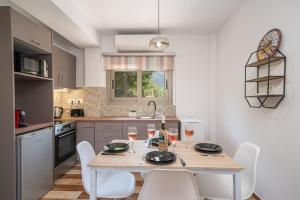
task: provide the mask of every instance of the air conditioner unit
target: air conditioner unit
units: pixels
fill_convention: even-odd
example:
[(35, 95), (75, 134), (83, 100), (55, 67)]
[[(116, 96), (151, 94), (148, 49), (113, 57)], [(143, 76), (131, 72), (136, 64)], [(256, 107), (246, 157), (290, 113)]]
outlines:
[(151, 34), (140, 34), (136, 35), (115, 35), (115, 46), (118, 52), (146, 52), (153, 51), (158, 52), (156, 51), (161, 51), (163, 50), (150, 49), (149, 47), (149, 43), (152, 38), (156, 36), (157, 35)]

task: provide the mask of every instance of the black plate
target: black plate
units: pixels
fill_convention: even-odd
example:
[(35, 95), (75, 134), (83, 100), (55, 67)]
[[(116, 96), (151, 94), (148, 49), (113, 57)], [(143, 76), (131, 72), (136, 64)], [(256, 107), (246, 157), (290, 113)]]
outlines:
[(106, 144), (103, 149), (105, 151), (103, 152), (115, 153), (119, 153), (127, 151), (129, 149), (129, 145), (126, 143), (108, 143), (110, 144)]
[(222, 147), (218, 145), (209, 143), (197, 143), (199, 144), (195, 144), (194, 149), (197, 151), (205, 153), (222, 153)]
[(171, 152), (165, 151), (152, 151), (148, 153), (147, 153), (145, 157), (146, 161), (147, 161), (153, 164), (169, 164), (175, 161), (176, 159), (176, 155)]
[[(151, 141), (153, 146), (158, 146), (159, 144), (159, 138), (152, 138)], [(171, 144), (171, 143), (169, 140), (168, 143), (169, 147)]]

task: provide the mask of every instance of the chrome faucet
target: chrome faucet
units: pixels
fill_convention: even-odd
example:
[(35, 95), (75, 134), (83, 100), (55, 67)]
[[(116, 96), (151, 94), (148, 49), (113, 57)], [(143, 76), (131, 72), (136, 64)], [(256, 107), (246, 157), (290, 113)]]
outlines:
[(154, 106), (153, 118), (157, 117), (156, 116), (156, 102), (154, 100), (150, 100), (149, 102), (148, 100), (148, 105), (149, 107), (152, 102)]

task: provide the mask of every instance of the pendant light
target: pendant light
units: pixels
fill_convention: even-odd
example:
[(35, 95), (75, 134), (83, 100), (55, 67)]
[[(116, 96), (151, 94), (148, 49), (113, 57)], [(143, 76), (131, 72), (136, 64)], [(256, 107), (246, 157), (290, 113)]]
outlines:
[(169, 40), (164, 36), (160, 34), (160, 0), (158, 0), (158, 26), (157, 33), (156, 37), (155, 37), (150, 40), (149, 47), (153, 49), (162, 50), (163, 50), (169, 47)]

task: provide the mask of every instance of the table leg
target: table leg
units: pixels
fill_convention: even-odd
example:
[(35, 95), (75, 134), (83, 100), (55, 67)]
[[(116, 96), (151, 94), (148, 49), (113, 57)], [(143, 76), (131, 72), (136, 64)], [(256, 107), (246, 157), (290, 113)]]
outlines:
[(241, 172), (237, 172), (233, 174), (233, 200), (242, 200), (241, 191)]
[(94, 168), (90, 168), (90, 200), (96, 200), (97, 188), (97, 170)]

